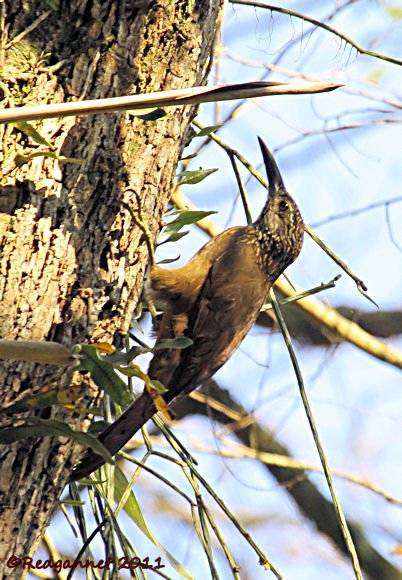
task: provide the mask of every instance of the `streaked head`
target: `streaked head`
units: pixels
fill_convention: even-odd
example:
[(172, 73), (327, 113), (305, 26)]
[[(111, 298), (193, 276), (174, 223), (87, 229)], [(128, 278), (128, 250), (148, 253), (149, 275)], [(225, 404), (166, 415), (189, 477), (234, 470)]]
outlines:
[(272, 246), (271, 252), (275, 249), (277, 255), (282, 253), (284, 261), (288, 265), (295, 260), (299, 253), (303, 242), (304, 227), (302, 218), (299, 210), (295, 202), (287, 191), (279, 168), (272, 154), (262, 139), (258, 138), (268, 179), (268, 196), (267, 201), (260, 215), (255, 223), (262, 235), (261, 240), (268, 252), (268, 245)]

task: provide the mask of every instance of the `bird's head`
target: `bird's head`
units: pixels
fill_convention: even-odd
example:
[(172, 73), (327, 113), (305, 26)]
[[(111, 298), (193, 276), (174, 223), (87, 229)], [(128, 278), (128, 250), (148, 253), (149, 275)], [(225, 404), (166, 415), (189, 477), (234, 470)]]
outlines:
[(267, 201), (260, 215), (255, 223), (259, 231), (260, 240), (267, 252), (273, 253), (278, 256), (282, 254), (286, 266), (293, 262), (300, 252), (303, 240), (304, 226), (300, 212), (295, 202), (286, 190), (280, 171), (272, 154), (262, 139), (258, 138), (262, 153), (269, 184)]

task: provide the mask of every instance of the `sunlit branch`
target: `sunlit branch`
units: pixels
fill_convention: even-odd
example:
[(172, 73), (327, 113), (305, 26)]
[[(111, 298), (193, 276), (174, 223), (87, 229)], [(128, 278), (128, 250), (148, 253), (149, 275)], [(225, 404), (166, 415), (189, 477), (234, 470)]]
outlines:
[(233, 4), (250, 6), (264, 9), (290, 16), (306, 21), (333, 34), (354, 48), (358, 53), (373, 57), (387, 62), (401, 66), (402, 65), (402, 61), (376, 52), (365, 49), (362, 47), (352, 39), (341, 32), (319, 20), (313, 18), (286, 8), (276, 6), (253, 1), (254, 0), (229, 0)]

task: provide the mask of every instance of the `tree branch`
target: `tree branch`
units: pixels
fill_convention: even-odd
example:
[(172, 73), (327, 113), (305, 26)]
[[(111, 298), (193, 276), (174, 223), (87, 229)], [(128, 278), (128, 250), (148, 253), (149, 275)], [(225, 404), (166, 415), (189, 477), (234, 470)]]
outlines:
[(310, 23), (333, 34), (354, 48), (355, 48), (358, 53), (373, 57), (387, 62), (401, 66), (402, 65), (402, 61), (376, 52), (365, 49), (352, 39), (341, 32), (335, 29), (324, 22), (313, 18), (306, 15), (286, 8), (254, 1), (255, 0), (230, 0), (231, 4), (244, 5), (259, 8), (261, 8), (300, 19)]

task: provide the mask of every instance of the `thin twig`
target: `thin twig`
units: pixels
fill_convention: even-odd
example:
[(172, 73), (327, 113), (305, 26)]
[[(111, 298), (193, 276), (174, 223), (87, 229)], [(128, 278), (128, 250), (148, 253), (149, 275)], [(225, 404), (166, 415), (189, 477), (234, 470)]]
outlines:
[(241, 580), (239, 573), (240, 568), (236, 563), (232, 555), (220, 530), (206, 505), (204, 503), (204, 511), (218, 541), (222, 548), (227, 559), (235, 580)]
[(134, 210), (130, 204), (126, 202), (124, 202), (125, 207), (127, 208), (134, 222), (142, 231), (144, 235), (148, 251), (150, 265), (152, 268), (155, 264), (155, 254), (154, 241), (152, 233), (149, 228), (144, 217), (142, 209), (141, 200), (138, 194), (131, 188), (127, 188), (125, 193), (132, 192), (136, 198), (137, 202), (137, 214)]
[[(219, 506), (236, 528), (259, 557), (259, 563), (266, 568), (272, 571), (279, 580), (283, 579), (281, 575), (267, 557), (262, 551), (249, 533), (245, 529), (232, 512), (228, 508), (221, 498), (217, 495), (215, 491), (196, 469), (196, 465), (190, 454), (163, 423), (157, 416), (154, 419), (162, 433), (168, 441), (172, 448), (179, 456), (186, 465), (191, 468), (193, 474), (206, 490)], [(173, 460), (168, 456), (164, 456), (168, 459)]]
[[(284, 47), (279, 51), (276, 57), (273, 62), (276, 64), (281, 61), (284, 57), (292, 48), (306, 37), (307, 37), (309, 41), (313, 33), (317, 28), (314, 26), (307, 30), (304, 30), (302, 25), (302, 32), (298, 35), (294, 35), (292, 39), (286, 43)], [(348, 0), (342, 5), (337, 3), (336, 7), (328, 14), (320, 19), (324, 24), (332, 20), (343, 10), (351, 4), (358, 0)]]
[[(209, 135), (210, 139), (216, 143), (230, 155), (232, 155), (238, 159), (258, 181), (267, 189), (267, 184), (263, 177), (243, 155), (237, 150), (233, 148), (215, 134), (211, 133)], [(200, 123), (196, 120), (194, 120), (193, 123), (196, 127), (200, 129), (206, 128)]]
[[(219, 447), (219, 455), (224, 457), (236, 459), (247, 458), (254, 458), (267, 465), (282, 467), (296, 470), (311, 471), (320, 473), (324, 472), (322, 466), (299, 460), (292, 457), (275, 453), (265, 452), (239, 443), (235, 443), (232, 439), (225, 439), (218, 436), (219, 440), (229, 448), (224, 449)], [(333, 475), (339, 478), (357, 485), (369, 490), (385, 499), (385, 500), (398, 506), (402, 506), (402, 500), (381, 489), (365, 478), (355, 474), (336, 468), (331, 469)], [(196, 391), (190, 395), (194, 395), (195, 400), (201, 401), (207, 404), (214, 399)], [(216, 453), (216, 448), (207, 449), (200, 444), (196, 444), (192, 441), (192, 446), (198, 451), (212, 454)], [(239, 421), (245, 417), (239, 415)]]
[(197, 479), (195, 478), (190, 465), (186, 464), (182, 466), (182, 470), (194, 491), (198, 510), (192, 509), (193, 520), (194, 528), (200, 540), (207, 558), (211, 573), (211, 577), (215, 579), (219, 578), (214, 562), (212, 549), (209, 532), (205, 516), (205, 507), (199, 487)]
[[(230, 439), (217, 435), (219, 439), (227, 448), (219, 447), (218, 451), (216, 447), (209, 448), (199, 442), (192, 440), (191, 444), (193, 449), (199, 452), (213, 455), (217, 453), (222, 457), (230, 459), (239, 459), (250, 458), (255, 459), (267, 465), (282, 467), (297, 470), (311, 471), (321, 473), (323, 472), (322, 466), (297, 459), (290, 456), (262, 451), (239, 443), (235, 443)], [(244, 426), (245, 418), (248, 423), (256, 423), (255, 417), (245, 416), (227, 406), (211, 396), (199, 391), (193, 391), (189, 397), (226, 416), (236, 423), (235, 431)], [(338, 468), (331, 468), (334, 476), (364, 488), (383, 498), (388, 502), (402, 507), (402, 500), (379, 487), (364, 477)], [(141, 439), (132, 439), (125, 448), (132, 450), (140, 449), (145, 445)], [(163, 443), (158, 435), (150, 439), (161, 446), (168, 446), (167, 442)], [(128, 460), (133, 460), (132, 456), (120, 451), (121, 456)], [(164, 453), (155, 451), (155, 455), (166, 457)], [(171, 482), (165, 481), (163, 482), (172, 487)], [(162, 479), (159, 474), (153, 473), (157, 477)]]
[[(149, 467), (144, 464), (143, 460), (137, 460), (127, 453), (120, 451), (119, 456), (126, 460), (135, 464), (142, 469), (154, 476), (168, 486), (175, 492), (184, 498), (189, 504), (189, 505), (194, 506), (194, 502), (192, 500), (188, 495), (166, 478), (153, 469)], [(152, 451), (152, 455), (156, 455), (156, 452)], [(141, 447), (143, 444), (141, 442)]]
[(319, 221), (313, 223), (312, 227), (316, 228), (327, 224), (331, 222), (341, 220), (347, 218), (354, 217), (373, 210), (384, 207), (389, 206), (395, 203), (402, 203), (402, 196), (400, 196), (392, 199), (388, 199), (370, 204), (361, 208), (358, 208), (354, 210), (351, 210), (332, 215)]
[(19, 34), (9, 41), (5, 46), (5, 50), (7, 50), (11, 47), (19, 42), (39, 26), (52, 12), (51, 10), (45, 12), (39, 16), (26, 28)]
[(304, 228), (306, 232), (331, 258), (341, 269), (343, 269), (348, 276), (353, 279), (359, 292), (368, 300), (374, 305), (378, 308), (380, 307), (377, 304), (370, 296), (366, 294), (367, 288), (366, 284), (357, 276), (353, 273), (350, 269), (312, 230), (305, 223)]
[(306, 21), (333, 34), (354, 48), (358, 53), (373, 57), (387, 62), (401, 66), (402, 65), (402, 61), (376, 52), (365, 49), (349, 37), (348, 37), (341, 32), (321, 21), (292, 10), (274, 5), (260, 3), (253, 0), (230, 0), (231, 3), (239, 5), (245, 5), (260, 8), (287, 15)]
[[(321, 292), (325, 290), (333, 288), (336, 286), (336, 283), (341, 277), (340, 273), (327, 283), (321, 283), (320, 285), (303, 292), (299, 292), (290, 297), (284, 299), (279, 302), (280, 307), (290, 303), (295, 302), (307, 297)], [(267, 303), (262, 306), (261, 312), (265, 312), (273, 308), (272, 303)], [(289, 285), (291, 283), (288, 281)]]
[(278, 305), (273, 289), (270, 289), (270, 296), (277, 319), (279, 325), (286, 344), (299, 387), (300, 393), (313, 436), (330, 492), (345, 542), (352, 561), (353, 567), (357, 580), (363, 580), (358, 558), (356, 551), (343, 510), (336, 493), (331, 472), (320, 439), (304, 385), (303, 379), (286, 324)]
[[(54, 544), (48, 530), (47, 530), (43, 537), (43, 543), (45, 546), (52, 562), (63, 562), (63, 559), (61, 555)], [(65, 580), (65, 574), (60, 571), (55, 566), (52, 568), (52, 572), (57, 580)]]
[[(402, 370), (402, 353), (396, 349), (365, 331), (356, 323), (344, 317), (334, 309), (326, 305), (311, 297), (310, 298), (298, 300), (297, 305), (313, 317), (317, 321), (338, 334), (340, 338), (353, 344), (365, 352)], [(294, 292), (284, 279), (280, 278), (276, 283), (276, 287), (287, 296), (292, 296)]]
[(283, 578), (273, 565), (266, 557), (252, 538), (228, 508), (221, 498), (216, 494), (214, 490), (195, 468), (193, 466), (193, 470), (199, 480), (211, 496), (238, 530), (244, 537), (257, 554), (259, 557), (259, 563), (266, 568), (272, 571), (279, 580)]
[(229, 157), (235, 174), (244, 210), (246, 216), (247, 224), (252, 224), (252, 219), (247, 197), (247, 194), (243, 184), (239, 170), (237, 166), (236, 160), (234, 155), (232, 152), (228, 152)]

